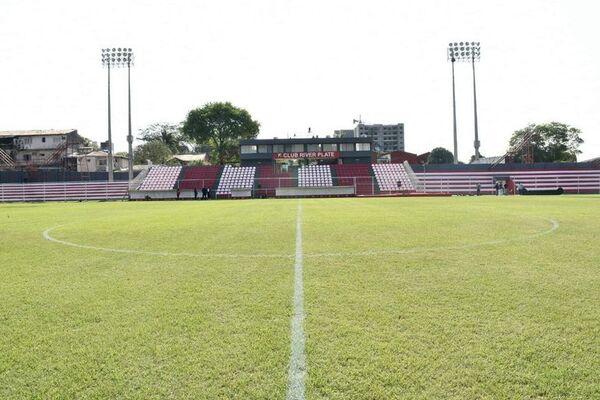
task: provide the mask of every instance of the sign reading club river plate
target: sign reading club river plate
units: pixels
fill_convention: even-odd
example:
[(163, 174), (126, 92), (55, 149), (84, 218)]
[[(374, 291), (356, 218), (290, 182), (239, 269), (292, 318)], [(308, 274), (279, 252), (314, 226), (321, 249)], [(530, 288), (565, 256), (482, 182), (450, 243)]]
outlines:
[(273, 153), (273, 159), (332, 159), (339, 158), (340, 153), (336, 151), (318, 151), (314, 152), (281, 152)]

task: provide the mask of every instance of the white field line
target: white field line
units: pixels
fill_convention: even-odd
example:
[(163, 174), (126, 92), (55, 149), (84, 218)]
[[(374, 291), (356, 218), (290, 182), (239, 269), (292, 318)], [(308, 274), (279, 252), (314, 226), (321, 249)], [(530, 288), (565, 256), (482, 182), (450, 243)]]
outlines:
[(63, 240), (57, 239), (51, 236), (50, 232), (60, 227), (61, 226), (56, 226), (43, 231), (43, 237), (47, 240), (56, 243), (72, 247), (100, 251), (117, 253), (132, 254), (156, 256), (167, 256), (190, 257), (203, 257), (226, 258), (292, 258), (292, 255), (278, 254), (262, 254), (258, 253), (254, 254), (220, 254), (202, 253), (180, 252), (164, 252), (124, 249), (119, 249), (87, 245), (79, 244)]
[(514, 242), (519, 242), (550, 234), (557, 230), (560, 226), (559, 222), (552, 219), (546, 220), (551, 224), (550, 228), (544, 231), (526, 236), (520, 236), (515, 238), (501, 239), (482, 242), (472, 243), (461, 245), (455, 245), (432, 247), (418, 247), (399, 249), (379, 250), (356, 252), (342, 252), (320, 253), (307, 253), (305, 257), (333, 257), (356, 256), (368, 256), (392, 254), (409, 254), (414, 253), (453, 250), (460, 250), (492, 245), (502, 244)]
[[(463, 245), (456, 245), (433, 247), (420, 247), (380, 250), (374, 250), (354, 252), (332, 252), (310, 253), (303, 254), (304, 257), (340, 257), (408, 254), (426, 252), (467, 249), (485, 246), (515, 242), (519, 242), (550, 234), (557, 230), (560, 226), (559, 222), (552, 219), (545, 220), (550, 223), (551, 227), (544, 231), (530, 235), (512, 238), (465, 244)], [(58, 228), (63, 225), (47, 228), (42, 234), (46, 240), (59, 244), (72, 247), (91, 250), (117, 253), (156, 256), (197, 257), (228, 258), (291, 258), (295, 255), (283, 254), (263, 254), (259, 253), (249, 254), (233, 254), (178, 252), (164, 252), (124, 249), (118, 249), (112, 248), (79, 244), (55, 238), (50, 235), (53, 230)]]
[(304, 400), (305, 396), (305, 385), (306, 365), (305, 350), (304, 321), (303, 267), (302, 232), (302, 206), (299, 202), (298, 209), (297, 224), (294, 283), (293, 308), (293, 312), (291, 322), (291, 354), (288, 375), (288, 383), (287, 400)]

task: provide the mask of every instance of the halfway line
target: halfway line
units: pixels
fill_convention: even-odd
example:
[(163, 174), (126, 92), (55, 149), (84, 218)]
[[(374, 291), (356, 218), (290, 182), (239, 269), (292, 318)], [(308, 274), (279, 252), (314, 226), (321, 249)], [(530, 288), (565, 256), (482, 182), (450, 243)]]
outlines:
[(303, 325), (304, 320), (303, 295), (303, 262), (302, 239), (302, 206), (300, 202), (298, 206), (295, 263), (293, 306), (293, 312), (291, 322), (291, 356), (288, 374), (288, 383), (287, 400), (304, 400), (305, 396), (305, 377), (306, 371), (305, 348), (305, 339)]

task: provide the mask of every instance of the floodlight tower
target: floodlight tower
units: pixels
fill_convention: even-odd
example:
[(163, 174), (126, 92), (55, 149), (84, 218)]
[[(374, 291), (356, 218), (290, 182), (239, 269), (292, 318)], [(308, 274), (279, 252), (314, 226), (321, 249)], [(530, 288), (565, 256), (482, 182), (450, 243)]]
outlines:
[(133, 178), (132, 136), (131, 129), (131, 101), (130, 78), (130, 68), (133, 64), (133, 52), (131, 48), (106, 48), (102, 50), (102, 64), (107, 67), (108, 75), (108, 160), (107, 164), (108, 178), (109, 182), (112, 182), (114, 177), (113, 170), (114, 166), (113, 161), (113, 155), (111, 125), (111, 105), (110, 82), (110, 73), (111, 67), (128, 67), (128, 113), (129, 117), (128, 126), (128, 134), (127, 138), (129, 146), (128, 162), (129, 164), (129, 181)]
[(458, 157), (457, 134), (456, 106), (455, 91), (455, 81), (454, 64), (456, 61), (456, 53), (454, 45), (458, 43), (449, 43), (447, 54), (448, 59), (451, 63), (452, 67), (452, 92), (453, 114), (453, 136), (454, 146), (453, 150), (454, 160), (454, 164), (458, 164)]
[(475, 159), (479, 159), (481, 156), (479, 152), (480, 144), (478, 133), (478, 126), (477, 103), (476, 90), (475, 67), (475, 62), (480, 60), (480, 42), (455, 42), (449, 44), (448, 52), (452, 54), (456, 61), (471, 62), (472, 66), (473, 87), (474, 105), (474, 126), (475, 140), (474, 138)]
[(127, 138), (128, 144), (128, 179), (130, 182), (133, 178), (133, 149), (132, 145), (133, 141), (132, 133), (131, 114), (131, 76), (130, 71), (133, 64), (133, 52), (131, 48), (126, 48), (124, 52), (127, 66), (128, 76), (128, 134)]

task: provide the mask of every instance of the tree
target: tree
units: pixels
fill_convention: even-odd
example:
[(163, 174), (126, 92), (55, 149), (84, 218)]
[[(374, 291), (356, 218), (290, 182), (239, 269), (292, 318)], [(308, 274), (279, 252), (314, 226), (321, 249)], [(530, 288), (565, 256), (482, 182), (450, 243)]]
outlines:
[(92, 151), (97, 151), (101, 148), (100, 147), (97, 142), (91, 140), (91, 139), (83, 137), (81, 137), (80, 143), (82, 147), (88, 147), (92, 148)]
[(584, 142), (579, 135), (582, 132), (576, 128), (560, 122), (551, 122), (543, 124), (531, 124), (524, 128), (516, 131), (513, 133), (509, 143), (510, 147), (510, 151), (514, 151), (514, 162), (522, 162), (523, 158), (521, 152), (517, 149), (518, 145), (522, 143), (525, 137), (529, 136), (529, 142), (533, 151), (533, 158), (535, 162), (577, 162), (577, 154), (580, 154), (579, 146)]
[(134, 164), (145, 164), (148, 160), (156, 164), (166, 164), (172, 158), (173, 154), (169, 148), (165, 143), (159, 141), (153, 140), (154, 141), (149, 141), (136, 147), (134, 151)]
[(185, 153), (189, 151), (189, 147), (179, 125), (167, 123), (154, 123), (145, 128), (140, 130), (138, 139), (147, 142), (157, 141), (165, 144), (173, 154)]
[(429, 164), (450, 164), (454, 162), (454, 158), (453, 153), (446, 149), (441, 147), (437, 147), (432, 150), (429, 155), (427, 162)]
[(244, 109), (234, 107), (230, 102), (214, 102), (190, 111), (183, 125), (182, 132), (189, 138), (199, 144), (209, 145), (213, 151), (211, 158), (222, 164), (229, 162), (235, 162), (239, 160), (239, 139), (252, 139), (258, 135), (260, 124), (251, 118), (250, 114)]

